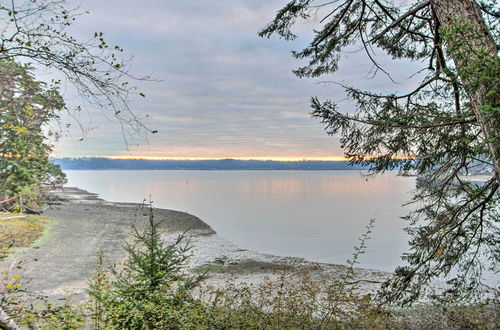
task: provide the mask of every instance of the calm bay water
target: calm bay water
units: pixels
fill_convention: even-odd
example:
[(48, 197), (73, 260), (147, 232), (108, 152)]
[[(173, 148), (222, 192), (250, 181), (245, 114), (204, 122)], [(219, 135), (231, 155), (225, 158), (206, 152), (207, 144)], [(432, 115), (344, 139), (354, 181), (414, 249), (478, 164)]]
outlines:
[(400, 206), (410, 199), (410, 193), (415, 185), (415, 178), (398, 177), (394, 174), (386, 174), (367, 179), (357, 171), (193, 171), (158, 170), (154, 171), (66, 171), (70, 186), (75, 186), (99, 194), (101, 198), (111, 201), (130, 202), (140, 202), (151, 197), (155, 207), (173, 209), (190, 213), (197, 216), (212, 227), (217, 233), (244, 248), (277, 255), (302, 257), (312, 261), (343, 264), (352, 254), (358, 238), (365, 232), (365, 227), (371, 218), (375, 218), (375, 224), (366, 254), (362, 256), (360, 266), (391, 271), (401, 262), (400, 255), (407, 250), (407, 237), (403, 230), (405, 223), (399, 217), (409, 212), (409, 207)]

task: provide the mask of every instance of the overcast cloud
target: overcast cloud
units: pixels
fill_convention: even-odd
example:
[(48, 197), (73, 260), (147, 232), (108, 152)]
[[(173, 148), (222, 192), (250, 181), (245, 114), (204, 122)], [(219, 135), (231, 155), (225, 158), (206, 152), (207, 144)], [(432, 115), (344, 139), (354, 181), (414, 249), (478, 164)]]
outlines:
[[(344, 99), (343, 91), (333, 85), (319, 85), (320, 80), (296, 78), (291, 71), (301, 64), (290, 55), (290, 51), (305, 45), (311, 35), (311, 27), (306, 25), (296, 29), (301, 38), (292, 42), (285, 42), (277, 38), (261, 39), (256, 34), (287, 1), (269, 0), (153, 0), (145, 1), (121, 0), (82, 0), (81, 7), (90, 11), (75, 24), (74, 33), (83, 39), (92, 36), (95, 31), (104, 31), (107, 40), (124, 48), (126, 52), (134, 57), (132, 71), (139, 76), (151, 74), (161, 82), (139, 82), (140, 89), (145, 91), (147, 98), (132, 98), (131, 107), (139, 116), (149, 115), (145, 123), (160, 133), (149, 137), (149, 144), (142, 140), (128, 151), (117, 122), (92, 109), (79, 115), (80, 121), (88, 131), (83, 142), (78, 140), (83, 136), (75, 125), (57, 145), (56, 156), (111, 156), (116, 155), (178, 157), (293, 157), (305, 158), (342, 156), (337, 137), (327, 136), (318, 121), (310, 117), (309, 98), (315, 96), (337, 100)], [(412, 82), (404, 81), (416, 68), (403, 63), (390, 65), (391, 72), (404, 83), (394, 86), (385, 78), (367, 79), (366, 75), (371, 66), (362, 52), (347, 55), (338, 74), (326, 79), (377, 90), (401, 90)], [(68, 104), (77, 104), (78, 100), (68, 92)], [(380, 58), (381, 62), (391, 63), (390, 59)], [(347, 102), (345, 111), (353, 111)]]

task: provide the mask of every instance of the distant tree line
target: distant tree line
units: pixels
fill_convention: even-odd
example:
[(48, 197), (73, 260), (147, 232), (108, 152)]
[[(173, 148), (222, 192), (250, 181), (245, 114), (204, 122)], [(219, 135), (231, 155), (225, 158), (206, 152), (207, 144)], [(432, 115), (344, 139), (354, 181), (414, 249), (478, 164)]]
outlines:
[(215, 160), (158, 160), (136, 159), (87, 158), (52, 158), (51, 162), (59, 166), (64, 170), (362, 170), (368, 168), (362, 165), (353, 165), (346, 161), (298, 161), (242, 160), (229, 159)]

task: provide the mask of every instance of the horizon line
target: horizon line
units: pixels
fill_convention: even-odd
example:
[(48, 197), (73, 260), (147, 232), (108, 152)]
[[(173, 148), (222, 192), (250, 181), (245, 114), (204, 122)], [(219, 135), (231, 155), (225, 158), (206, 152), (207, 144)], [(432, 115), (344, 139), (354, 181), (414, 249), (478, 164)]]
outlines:
[(94, 156), (72, 157), (66, 157), (52, 157), (55, 158), (101, 158), (121, 160), (185, 160), (189, 161), (204, 160), (240, 160), (273, 161), (348, 161), (350, 160), (342, 156), (322, 157), (270, 157), (266, 156), (246, 157), (175, 157), (153, 156)]

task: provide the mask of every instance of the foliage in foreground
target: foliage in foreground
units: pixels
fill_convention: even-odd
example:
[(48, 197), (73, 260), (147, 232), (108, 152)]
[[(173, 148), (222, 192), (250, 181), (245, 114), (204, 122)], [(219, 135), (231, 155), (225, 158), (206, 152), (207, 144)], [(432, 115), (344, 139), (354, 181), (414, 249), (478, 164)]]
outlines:
[(149, 222), (142, 233), (133, 225), (134, 243), (126, 244), (125, 248), (128, 254), (128, 258), (122, 268), (115, 267), (108, 271), (100, 267), (90, 286), (89, 291), (94, 312), (95, 321), (118, 328), (141, 328), (148, 329), (165, 328), (187, 324), (187, 316), (197, 302), (191, 298), (190, 293), (193, 288), (197, 286), (202, 279), (202, 275), (192, 276), (184, 272), (183, 267), (185, 262), (189, 257), (189, 247), (181, 235), (174, 243), (167, 245), (161, 238), (159, 229), (161, 222), (155, 222), (151, 207), (149, 213)]
[[(213, 288), (200, 283), (206, 275), (188, 276), (182, 267), (189, 256), (189, 247), (181, 236), (170, 245), (165, 245), (160, 236), (159, 228), (160, 223), (154, 221), (152, 210), (149, 209), (149, 222), (143, 234), (134, 227), (135, 244), (125, 245), (129, 257), (122, 270), (114, 268), (109, 272), (99, 270), (90, 287), (91, 305), (94, 311), (93, 316), (94, 321), (110, 327), (151, 329), (164, 328), (281, 328), (285, 327), (320, 328), (334, 328), (342, 326), (348, 322), (379, 322), (383, 325), (390, 320), (382, 310), (370, 302), (370, 297), (357, 295), (354, 287), (349, 285), (347, 281), (353, 278), (352, 266), (342, 280), (317, 282), (306, 275), (298, 276), (283, 272), (277, 280), (269, 280), (257, 287), (229, 282), (225, 288)], [(371, 222), (367, 233), (362, 237), (360, 249), (364, 248), (373, 222)], [(356, 262), (357, 255), (351, 264)]]
[(74, 88), (82, 98), (82, 103), (71, 112), (76, 113), (90, 105), (107, 111), (117, 119), (123, 128), (127, 127), (133, 131), (125, 130), (131, 138), (133, 134), (149, 131), (138, 117), (128, 106), (129, 97), (134, 94), (146, 96), (130, 84), (130, 80), (148, 80), (147, 76), (143, 78), (135, 77), (129, 72), (131, 59), (123, 56), (123, 49), (118, 45), (110, 44), (102, 32), (92, 32), (88, 36), (79, 38), (72, 34), (72, 27), (82, 15), (89, 13), (76, 3), (62, 0), (50, 0), (38, 1), (31, 0), (27, 1), (0, 1), (0, 60), (10, 60), (33, 63), (37, 69), (44, 68), (50, 73), (54, 73), (64, 77), (66, 82)]
[[(337, 280), (315, 278), (307, 274), (298, 275), (285, 270), (279, 272), (275, 278), (255, 286), (228, 281), (224, 288), (213, 288), (202, 282), (204, 276), (189, 275), (183, 267), (190, 254), (189, 246), (181, 236), (171, 244), (164, 244), (160, 234), (160, 222), (155, 222), (150, 209), (149, 222), (142, 233), (134, 227), (134, 242), (125, 246), (129, 256), (124, 265), (105, 270), (102, 266), (102, 258), (97, 272), (89, 286), (90, 299), (79, 305), (56, 305), (37, 297), (26, 299), (19, 278), (6, 275), (2, 278), (0, 309), (8, 312), (19, 326), (47, 329), (162, 329), (166, 328), (227, 329), (262, 329), (266, 328), (339, 329), (429, 329), (494, 328), (499, 321), (498, 304), (492, 303), (484, 304), (458, 305), (454, 303), (428, 304), (405, 310), (390, 310), (378, 305), (368, 296), (359, 295), (352, 284), (353, 266), (356, 262), (356, 254), (344, 276)], [(361, 244), (357, 254), (364, 248), (364, 242), (368, 237), (369, 231), (361, 238)]]
[[(129, 71), (130, 60), (122, 56), (123, 49), (119, 46), (109, 44), (105, 39), (102, 32), (93, 32), (90, 38), (79, 39), (72, 35), (71, 28), (80, 16), (89, 13), (76, 5), (64, 0), (24, 1), (0, 1), (0, 209), (8, 209), (14, 204), (16, 211), (29, 210), (37, 212), (42, 208), (44, 192), (40, 185), (51, 183), (64, 183), (64, 176), (58, 167), (47, 161), (47, 157), (53, 147), (46, 141), (63, 131), (63, 124), (67, 129), (71, 123), (61, 123), (57, 114), (65, 105), (58, 89), (35, 80), (32, 74), (39, 68), (47, 69), (45, 73), (61, 75), (82, 98), (82, 104), (70, 110), (71, 115), (89, 107), (107, 110), (117, 119), (122, 129), (124, 142), (144, 134), (157, 132), (146, 127), (140, 117), (129, 108), (128, 102), (130, 95), (146, 96), (130, 84), (128, 80), (149, 80), (148, 76), (141, 78), (133, 76)], [(46, 126), (49, 121), (55, 121), (60, 126), (51, 130)], [(54, 86), (60, 85), (63, 80), (52, 79)], [(75, 118), (82, 130), (85, 136), (85, 127)], [(29, 67), (15, 63), (30, 63)]]
[[(11, 60), (0, 60), (0, 201), (14, 197), (19, 207), (35, 205), (40, 195), (43, 185), (65, 184), (65, 176), (57, 165), (52, 164), (48, 158), (53, 148), (45, 134), (54, 137), (53, 131), (46, 132), (47, 126), (51, 121), (58, 118), (58, 114), (65, 106), (57, 88), (36, 80), (33, 76), (31, 67), (19, 64)], [(4, 208), (11, 204), (1, 204), (0, 208)]]
[[(412, 76), (409, 90), (398, 92), (367, 90), (341, 84), (351, 102), (345, 103), (311, 98), (312, 116), (319, 119), (329, 135), (340, 135), (340, 143), (345, 155), (352, 163), (369, 165), (373, 174), (395, 169), (404, 174), (418, 175), (420, 180), (412, 200), (416, 209), (407, 216), (411, 250), (404, 257), (408, 266), (399, 267), (385, 287), (386, 300), (410, 304), (422, 296), (433, 279), (450, 275), (454, 293), (468, 298), (482, 293), (486, 288), (482, 282), (486, 272), (498, 273), (500, 258), (498, 247), (500, 198), (500, 59), (498, 55), (498, 45), (500, 38), (498, 0), (437, 0), (415, 1), (362, 0), (322, 1), (318, 0), (290, 0), (259, 34), (264, 37), (275, 35), (286, 40), (297, 38), (291, 29), (302, 20), (315, 26), (310, 44), (292, 54), (306, 64), (293, 72), (300, 77), (330, 77), (339, 70), (342, 58), (358, 48), (373, 65), (370, 75), (380, 73), (394, 82), (390, 74), (376, 59), (382, 52), (396, 60), (412, 62), (421, 69)], [(477, 184), (468, 179), (469, 174), (490, 174), (484, 184)]]

